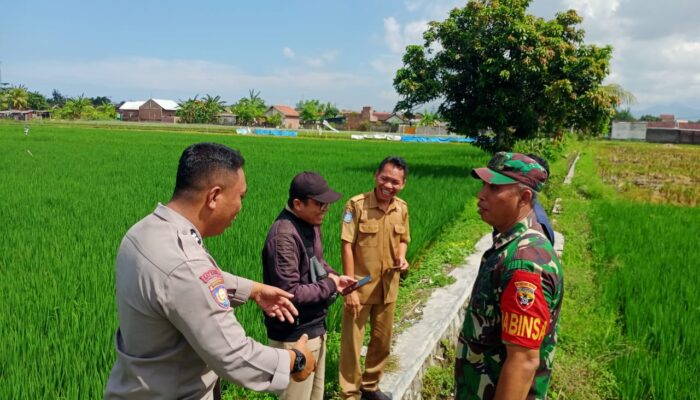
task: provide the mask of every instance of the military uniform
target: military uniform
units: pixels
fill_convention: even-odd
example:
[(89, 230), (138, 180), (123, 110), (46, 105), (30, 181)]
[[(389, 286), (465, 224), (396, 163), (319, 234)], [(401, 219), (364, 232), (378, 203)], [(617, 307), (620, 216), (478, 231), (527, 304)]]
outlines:
[(554, 351), (557, 339), (557, 324), (563, 296), (563, 276), (560, 263), (533, 212), (526, 217), (520, 221), (509, 231), (496, 237), (494, 245), (484, 254), (466, 313), (463, 329), (459, 337), (455, 374), (456, 378), (456, 399), (490, 399), (494, 397), (500, 372), (507, 355), (506, 342), (533, 349), (539, 349), (540, 363), (528, 395), (528, 399), (545, 399), (553, 364)]
[[(400, 271), (395, 267), (400, 243), (410, 243), (410, 236), (408, 206), (402, 199), (394, 198), (386, 212), (379, 208), (375, 193), (372, 191), (352, 197), (346, 204), (343, 219), (341, 240), (352, 244), (354, 263), (354, 278), (359, 280), (367, 275), (371, 275), (371, 281), (357, 290), (361, 306), (359, 317), (355, 318), (352, 311), (344, 308), (343, 313), (341, 342), (340, 371), (340, 385), (343, 398), (360, 397), (360, 388), (370, 391), (378, 390), (378, 385), (383, 373), (383, 368), (390, 353), (394, 308), (398, 293)], [(365, 372), (361, 375), (360, 366), (360, 351), (368, 317), (371, 324), (370, 340), (365, 361)]]
[(159, 204), (155, 211), (132, 227), (123, 239), (117, 255), (116, 270), (116, 295), (120, 326), (115, 335), (116, 359), (105, 390), (105, 399), (213, 399), (219, 377), (257, 391), (267, 391), (279, 393), (288, 386), (290, 357), (287, 351), (264, 346), (247, 337), (242, 327), (236, 320), (232, 307), (244, 303), (252, 291), (253, 282), (223, 272), (202, 245), (199, 233), (189, 220), (166, 206)]

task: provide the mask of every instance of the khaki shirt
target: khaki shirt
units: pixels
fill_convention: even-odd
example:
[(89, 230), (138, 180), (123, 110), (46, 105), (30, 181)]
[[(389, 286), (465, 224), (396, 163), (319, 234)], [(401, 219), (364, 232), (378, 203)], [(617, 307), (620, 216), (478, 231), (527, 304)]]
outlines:
[(399, 243), (410, 243), (408, 207), (404, 200), (395, 198), (389, 206), (386, 212), (380, 209), (374, 191), (352, 197), (346, 204), (343, 216), (341, 240), (352, 243), (355, 279), (359, 279), (371, 274), (371, 282), (358, 289), (361, 304), (378, 304), (396, 302), (400, 273), (395, 267)]
[(288, 386), (290, 357), (286, 350), (274, 349), (260, 344), (247, 337), (233, 312), (232, 305), (239, 305), (246, 301), (252, 289), (252, 282), (221, 271), (202, 245), (199, 233), (187, 218), (159, 203), (156, 210), (132, 227), (125, 236), (118, 251), (116, 265), (116, 296), (120, 326), (115, 335), (116, 359), (105, 390), (105, 399), (212, 399), (218, 376), (257, 391), (281, 392)]

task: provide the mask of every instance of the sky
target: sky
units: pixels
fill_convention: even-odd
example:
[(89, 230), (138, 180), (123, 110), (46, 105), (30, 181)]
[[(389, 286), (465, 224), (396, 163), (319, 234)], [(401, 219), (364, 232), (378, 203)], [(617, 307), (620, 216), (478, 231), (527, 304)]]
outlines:
[[(0, 4), (0, 65), (3, 83), (20, 84), (49, 96), (54, 88), (67, 96), (108, 96), (115, 102), (156, 98), (179, 100), (205, 94), (218, 95), (230, 105), (254, 89), (269, 104), (295, 105), (301, 98), (328, 101), (345, 110), (370, 106), (379, 111), (391, 111), (398, 99), (391, 83), (407, 44), (420, 44), (428, 20), (444, 20), (451, 8), (464, 6), (465, 1), (437, 0), (330, 0), (193, 2), (189, 1), (16, 1)], [(605, 83), (618, 83), (638, 98), (632, 112), (676, 112), (681, 117), (700, 107), (700, 0), (533, 0), (528, 12), (551, 20), (557, 12), (572, 8), (584, 17), (587, 43), (614, 46), (611, 73)]]

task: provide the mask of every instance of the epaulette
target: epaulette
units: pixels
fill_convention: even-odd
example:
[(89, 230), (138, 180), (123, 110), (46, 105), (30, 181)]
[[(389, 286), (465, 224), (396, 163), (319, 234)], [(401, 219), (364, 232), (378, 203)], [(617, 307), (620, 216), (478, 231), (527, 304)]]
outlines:
[(360, 201), (364, 201), (366, 199), (367, 195), (367, 193), (363, 193), (359, 194), (350, 198), (349, 201), (349, 202), (354, 203), (356, 203)]

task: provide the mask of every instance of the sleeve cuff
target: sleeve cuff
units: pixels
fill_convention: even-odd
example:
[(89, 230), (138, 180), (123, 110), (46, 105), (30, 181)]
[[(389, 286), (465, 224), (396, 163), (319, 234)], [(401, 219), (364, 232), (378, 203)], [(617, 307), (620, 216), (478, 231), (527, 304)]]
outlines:
[(229, 298), (232, 302), (232, 306), (238, 306), (244, 304), (249, 299), (253, 286), (253, 282), (247, 279), (233, 275), (222, 270), (222, 274), (224, 278), (224, 284), (229, 293)]
[(285, 390), (286, 390), (290, 381), (290, 371), (289, 366), (291, 361), (288, 350), (277, 349), (278, 353), (278, 364), (269, 387), (269, 391), (279, 395)]

